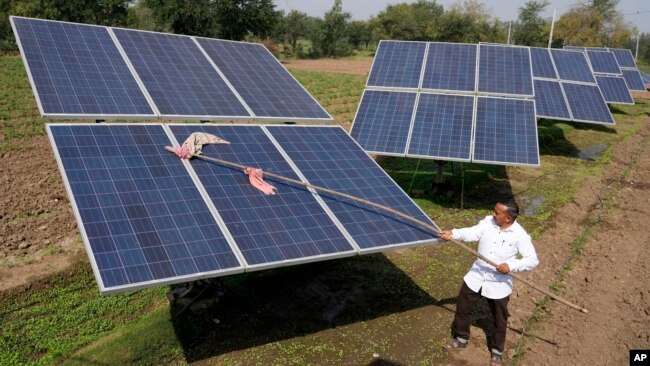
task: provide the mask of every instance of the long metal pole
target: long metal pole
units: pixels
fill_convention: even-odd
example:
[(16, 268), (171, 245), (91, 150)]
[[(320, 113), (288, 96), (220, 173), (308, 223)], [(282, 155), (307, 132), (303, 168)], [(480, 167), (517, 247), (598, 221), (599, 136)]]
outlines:
[(556, 13), (557, 8), (554, 8), (554, 10), (551, 27), (550, 31), (548, 44), (548, 48), (551, 48), (554, 28)]
[[(297, 180), (268, 172), (263, 173), (269, 177), (281, 180), (297, 185), (317, 190), (348, 199), (366, 204), (370, 206), (384, 210), (409, 221), (413, 222), (430, 231), (438, 235), (440, 232), (437, 228), (427, 223), (389, 207), (351, 195)], [(561, 303), (584, 313), (588, 313), (588, 310), (572, 303), (564, 299), (529, 282), (516, 274), (509, 272), (508, 274), (512, 277), (547, 296)], [(202, 155), (195, 155), (192, 157), (238, 169), (243, 172), (246, 170), (246, 166), (223, 160)], [(465, 244), (452, 238), (450, 241), (473, 254), (496, 268), (499, 265)], [(165, 149), (173, 153), (175, 152), (175, 148), (167, 145)]]
[(508, 35), (507, 42), (508, 46), (510, 44), (511, 36), (512, 21), (510, 21), (509, 24)]
[(637, 61), (639, 48), (640, 34), (637, 34), (636, 50), (635, 53), (635, 62)]

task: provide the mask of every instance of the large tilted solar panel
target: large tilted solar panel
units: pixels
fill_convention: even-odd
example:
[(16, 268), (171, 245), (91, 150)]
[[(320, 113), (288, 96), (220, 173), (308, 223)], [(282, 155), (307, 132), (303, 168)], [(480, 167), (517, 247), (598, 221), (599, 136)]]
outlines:
[(155, 118), (154, 112), (115, 44), (106, 27), (25, 18), (11, 16), (10, 20), (28, 73), (41, 115), (54, 118), (70, 118), (93, 117), (98, 119), (111, 118)]
[(531, 65), (530, 52), (528, 47), (519, 47), (480, 44), (479, 49), (478, 92), (483, 93), (505, 95), (528, 96), (533, 96), (534, 92), (532, 80), (532, 69)]
[(470, 161), (471, 155), (471, 143), (475, 96), (440, 94), (420, 93), (416, 114), (413, 125), (408, 151), (409, 156), (449, 160)]
[(196, 117), (207, 120), (225, 116), (233, 118), (251, 118), (250, 114), (228, 86), (222, 77), (218, 74), (192, 38), (187, 36), (114, 28), (114, 33), (160, 112), (164, 118), (187, 118)]
[(350, 134), (367, 152), (376, 153), (404, 155), (414, 110), (417, 94), (413, 92), (372, 90), (364, 90)]
[[(341, 127), (315, 127), (287, 128), (283, 126), (269, 126), (265, 127), (279, 144), (309, 183), (358, 197), (390, 207), (436, 227), (422, 211), (367, 154)], [(392, 214), (384, 212), (357, 202), (340, 198), (326, 193), (319, 194), (360, 249), (361, 253), (375, 252), (398, 246), (418, 245), (430, 242), (435, 236), (410, 222)]]
[(423, 42), (391, 41), (382, 40), (379, 44), (367, 82), (367, 86), (403, 88), (418, 88), (427, 44)]
[(425, 89), (452, 91), (464, 91), (471, 92), (476, 90), (476, 73), (477, 45), (468, 44), (446, 43), (439, 43), (429, 43), (425, 69), (421, 87)]
[(474, 135), (473, 161), (487, 163), (532, 166), (539, 166), (540, 162), (536, 119), (535, 104), (534, 100), (486, 97), (478, 96), (477, 101), (476, 123)]
[(626, 82), (629, 90), (634, 91), (644, 91), (646, 90), (642, 79), (638, 70), (633, 70), (623, 69), (622, 72)]
[(625, 104), (634, 104), (634, 100), (631, 95), (624, 78), (616, 76), (607, 76), (595, 75), (596, 80), (606, 102), (610, 103)]
[(259, 44), (203, 38), (196, 38), (197, 42), (204, 48), (207, 54), (234, 87), (258, 119), (268, 119), (288, 121), (332, 121), (331, 117), (298, 82), (263, 45)]
[(555, 49), (551, 49), (551, 53), (560, 79), (564, 81), (571, 81), (591, 83), (596, 83), (591, 69), (584, 53), (576, 51)]
[(621, 75), (621, 71), (619, 67), (616, 59), (613, 53), (608, 51), (599, 51), (587, 50), (586, 53), (594, 73)]
[(637, 67), (632, 54), (631, 50), (627, 49), (608, 48), (609, 51), (613, 52), (618, 63), (621, 68), (629, 68), (636, 69)]
[(642, 71), (639, 71), (639, 72), (644, 83), (646, 85), (650, 84), (650, 74), (648, 74)]
[(170, 156), (162, 147), (172, 144), (162, 125), (78, 125), (48, 125), (47, 128), (89, 257), (101, 290), (104, 294), (187, 281), (194, 279), (240, 272), (244, 269), (181, 160)]
[(561, 120), (572, 120), (571, 115), (565, 99), (564, 94), (559, 81), (543, 80), (534, 80), (535, 88), (535, 92), (536, 112), (538, 117), (549, 118)]
[(562, 83), (568, 103), (572, 113), (574, 121), (578, 121), (591, 123), (608, 124), (613, 125), (615, 122), (611, 113), (604, 99), (599, 87), (596, 85), (591, 85), (571, 83)]
[(533, 77), (537, 78), (556, 79), (558, 78), (551, 56), (548, 49), (546, 48), (530, 47), (531, 56), (531, 60), (533, 73)]

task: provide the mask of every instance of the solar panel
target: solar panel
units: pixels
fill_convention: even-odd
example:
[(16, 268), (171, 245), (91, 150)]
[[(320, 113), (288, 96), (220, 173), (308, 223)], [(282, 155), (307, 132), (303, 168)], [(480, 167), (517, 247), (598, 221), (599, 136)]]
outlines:
[(474, 135), (473, 161), (499, 164), (539, 166), (540, 162), (537, 132), (535, 105), (534, 101), (522, 99), (510, 99), (478, 96), (477, 104), (476, 125)]
[(594, 73), (614, 74), (620, 75), (621, 71), (619, 67), (615, 57), (613, 53), (605, 51), (599, 51), (587, 50), (586, 53), (588, 57)]
[(623, 69), (622, 72), (629, 90), (632, 91), (646, 91), (645, 87), (638, 70), (631, 70)]
[[(240, 171), (217, 164), (196, 159), (191, 162), (192, 166), (239, 248), (249, 267), (267, 267), (280, 263), (303, 262), (325, 257), (356, 254), (354, 249), (312, 193), (304, 188), (290, 185), (268, 179), (278, 190), (278, 194), (271, 196), (264, 195), (248, 183), (248, 177)], [(260, 126), (216, 126), (183, 124), (169, 126), (178, 141), (182, 141), (193, 132), (205, 132), (216, 135), (229, 141), (229, 145), (210, 145), (203, 148), (204, 155), (256, 168), (298, 180), (300, 179), (282, 154)], [(321, 156), (314, 156), (319, 161)]]
[(544, 48), (530, 47), (533, 76), (535, 77), (553, 79), (558, 79), (548, 48)]
[(478, 92), (505, 95), (510, 95), (533, 96), (532, 72), (529, 48), (525, 47), (502, 46), (481, 44), (480, 47), (478, 83)]
[(571, 51), (556, 49), (551, 49), (551, 53), (560, 78), (562, 80), (582, 82), (595, 83), (592, 71), (583, 52)]
[(572, 120), (571, 115), (561, 87), (560, 82), (556, 81), (542, 80), (534, 80), (535, 88), (535, 92), (536, 112), (538, 117), (549, 118), (563, 120)]
[(642, 71), (639, 71), (639, 72), (644, 83), (645, 84), (647, 85), (650, 84), (650, 75)]
[(621, 68), (632, 68), (636, 69), (637, 67), (632, 54), (631, 50), (627, 49), (622, 49), (608, 48), (609, 51), (613, 52), (618, 63)]
[(562, 83), (568, 103), (575, 121), (590, 122), (604, 124), (614, 124), (615, 122), (598, 86), (596, 85), (589, 85), (570, 83)]
[(243, 267), (213, 216), (183, 163), (180, 159), (170, 157), (163, 147), (170, 144), (170, 140), (161, 125), (118, 125), (79, 124), (75, 125), (48, 125), (47, 128), (87, 251), (102, 293), (106, 294), (142, 288), (243, 271)]
[(420, 79), (425, 52), (427, 44), (423, 42), (389, 41), (382, 40), (379, 44), (367, 82), (367, 86), (407, 88), (418, 88), (420, 84)]
[(30, 79), (41, 115), (56, 118), (67, 118), (92, 117), (100, 119), (122, 117), (153, 118), (155, 114), (137, 82), (112, 39), (106, 27), (24, 18), (12, 16), (10, 20)]
[[(270, 126), (265, 127), (277, 141), (305, 178), (310, 183), (385, 205), (436, 227), (433, 223), (376, 163), (339, 127), (311, 127), (287, 128), (283, 126)], [(396, 216), (356, 202), (324, 194), (320, 194), (324, 201), (361, 249), (362, 253), (372, 252), (394, 247), (430, 243), (435, 235)]]
[(181, 118), (207, 120), (218, 118), (250, 118), (251, 115), (211, 64), (191, 37), (177, 35), (113, 28), (114, 33), (158, 108), (164, 118)]
[(473, 121), (474, 103), (475, 97), (456, 95), (420, 93), (416, 115), (414, 120), (408, 152), (409, 156), (421, 156), (431, 158), (440, 158), (446, 160), (470, 161), (471, 153), (471, 138)]
[(363, 93), (350, 134), (365, 150), (369, 152), (404, 155), (414, 110), (417, 93), (411, 92), (367, 90)]
[(607, 103), (628, 104), (634, 104), (634, 101), (627, 86), (625, 79), (622, 77), (595, 75), (596, 79), (604, 98)]
[(457, 91), (474, 91), (476, 87), (476, 68), (477, 46), (468, 44), (444, 43), (429, 43), (427, 59), (422, 84), (422, 89), (427, 89)]
[(263, 119), (294, 121), (329, 121), (333, 119), (263, 45), (259, 44), (202, 38), (195, 38), (227, 79), (234, 87), (257, 117)]

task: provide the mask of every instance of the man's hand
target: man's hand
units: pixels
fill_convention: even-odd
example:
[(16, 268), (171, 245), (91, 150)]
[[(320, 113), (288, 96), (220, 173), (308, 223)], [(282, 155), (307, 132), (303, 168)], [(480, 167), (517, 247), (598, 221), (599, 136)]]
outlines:
[(501, 263), (495, 268), (501, 273), (506, 274), (511, 271), (507, 263)]
[(439, 232), (439, 236), (443, 239), (445, 240), (449, 240), (452, 239), (452, 235), (453, 237), (451, 230), (443, 230)]

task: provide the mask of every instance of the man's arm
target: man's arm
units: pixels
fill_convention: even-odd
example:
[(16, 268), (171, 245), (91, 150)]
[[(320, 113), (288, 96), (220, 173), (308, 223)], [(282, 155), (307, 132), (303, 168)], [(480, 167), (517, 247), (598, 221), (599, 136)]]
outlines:
[[(505, 262), (505, 263), (509, 268), (510, 271), (515, 272), (525, 271), (534, 269), (539, 264), (539, 260), (529, 235), (526, 234), (520, 241), (518, 244), (518, 249), (521, 259), (513, 258)], [(506, 271), (501, 273), (507, 273)]]

